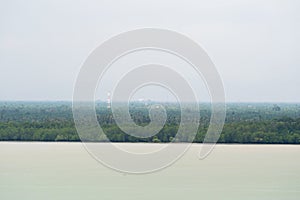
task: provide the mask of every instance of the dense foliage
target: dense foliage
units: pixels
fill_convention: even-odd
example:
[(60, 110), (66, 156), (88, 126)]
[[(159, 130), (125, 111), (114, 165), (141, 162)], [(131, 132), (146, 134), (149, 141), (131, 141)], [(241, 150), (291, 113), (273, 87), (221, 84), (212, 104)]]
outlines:
[[(218, 143), (233, 143), (296, 144), (300, 144), (300, 104), (268, 104), (258, 103), (254, 104), (246, 103), (232, 103), (227, 105), (227, 116), (223, 131)], [(71, 102), (0, 102), (0, 141), (80, 141), (76, 131), (73, 119)], [(97, 118), (103, 130), (109, 139), (114, 142), (168, 142), (173, 140), (177, 132), (180, 122), (180, 117), (181, 113), (178, 105), (170, 103), (164, 105), (167, 113), (167, 122), (164, 127), (157, 135), (145, 139), (133, 137), (122, 132), (115, 122), (110, 109), (107, 109), (106, 105), (102, 103), (97, 103), (96, 108)], [(140, 103), (131, 104), (130, 111), (131, 117), (135, 123), (142, 126), (147, 125), (150, 121), (148, 108)], [(201, 122), (194, 142), (202, 142), (206, 133), (210, 118), (210, 104), (201, 104)], [(180, 138), (181, 143), (189, 140), (189, 133), (187, 130), (184, 137)]]

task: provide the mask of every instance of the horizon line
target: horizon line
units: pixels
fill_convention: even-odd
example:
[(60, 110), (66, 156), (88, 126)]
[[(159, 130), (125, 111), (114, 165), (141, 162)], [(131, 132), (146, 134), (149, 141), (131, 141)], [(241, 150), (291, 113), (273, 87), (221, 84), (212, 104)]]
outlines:
[[(300, 101), (227, 101), (223, 102), (226, 104), (231, 103), (247, 103), (251, 104), (252, 103), (269, 103), (269, 104), (273, 103), (284, 104), (300, 104)], [(1, 103), (6, 102), (36, 102), (34, 103), (43, 102), (67, 102), (71, 103), (74, 101), (70, 100), (0, 100)], [(151, 101), (153, 102), (170, 103), (176, 103), (176, 101)], [(93, 102), (101, 102), (106, 103), (106, 101), (104, 100), (97, 100)], [(209, 101), (204, 101), (202, 102), (197, 102), (200, 103), (213, 103)], [(116, 101), (116, 103), (124, 103), (127, 101)], [(185, 101), (181, 103), (192, 103), (189, 101)], [(142, 101), (131, 101), (134, 102), (144, 102)], [(219, 103), (221, 102), (217, 102), (215, 103)]]

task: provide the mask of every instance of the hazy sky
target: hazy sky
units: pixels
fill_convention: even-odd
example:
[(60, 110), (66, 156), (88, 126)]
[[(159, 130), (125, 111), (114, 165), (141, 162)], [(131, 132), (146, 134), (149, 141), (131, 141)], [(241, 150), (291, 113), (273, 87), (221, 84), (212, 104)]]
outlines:
[(82, 64), (92, 50), (104, 41), (121, 32), (144, 27), (165, 28), (180, 32), (190, 37), (202, 46), (207, 52), (215, 64), (223, 80), (228, 101), (300, 102), (300, 47), (300, 3), (296, 0), (263, 0), (224, 0), (194, 1), (154, 0), (149, 1), (141, 0), (120, 0), (70, 1), (59, 0), (39, 1), (6, 0), (0, 2), (0, 100), (71, 100), (75, 80)]

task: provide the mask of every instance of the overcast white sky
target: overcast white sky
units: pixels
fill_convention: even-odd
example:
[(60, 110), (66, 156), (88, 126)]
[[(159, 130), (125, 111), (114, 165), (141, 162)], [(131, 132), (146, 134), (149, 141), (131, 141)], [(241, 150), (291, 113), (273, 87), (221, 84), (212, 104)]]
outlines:
[(190, 37), (202, 46), (207, 52), (215, 64), (223, 80), (228, 101), (267, 102), (300, 102), (300, 47), (300, 1), (280, 0), (212, 0), (206, 1), (192, 0), (179, 1), (169, 0), (118, 0), (73, 1), (59, 0), (43, 1), (35, 0), (1, 0), (0, 5), (0, 100), (71, 100), (75, 80), (82, 64), (92, 50), (104, 41), (121, 32), (144, 27), (165, 28), (180, 32)]

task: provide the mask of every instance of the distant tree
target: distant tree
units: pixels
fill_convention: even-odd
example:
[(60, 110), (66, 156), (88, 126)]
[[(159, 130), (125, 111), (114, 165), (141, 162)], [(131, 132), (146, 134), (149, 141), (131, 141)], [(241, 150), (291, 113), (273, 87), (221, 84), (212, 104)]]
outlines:
[(161, 142), (158, 138), (157, 136), (154, 136), (152, 140), (152, 142), (156, 143), (160, 143)]

